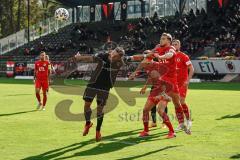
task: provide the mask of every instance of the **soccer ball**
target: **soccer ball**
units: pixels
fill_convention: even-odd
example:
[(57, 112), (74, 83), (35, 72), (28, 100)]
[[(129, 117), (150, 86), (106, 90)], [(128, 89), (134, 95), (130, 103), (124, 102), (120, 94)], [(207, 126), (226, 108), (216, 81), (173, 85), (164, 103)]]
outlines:
[(55, 12), (55, 16), (56, 20), (62, 21), (66, 21), (69, 17), (69, 13), (67, 9), (63, 8), (58, 8)]

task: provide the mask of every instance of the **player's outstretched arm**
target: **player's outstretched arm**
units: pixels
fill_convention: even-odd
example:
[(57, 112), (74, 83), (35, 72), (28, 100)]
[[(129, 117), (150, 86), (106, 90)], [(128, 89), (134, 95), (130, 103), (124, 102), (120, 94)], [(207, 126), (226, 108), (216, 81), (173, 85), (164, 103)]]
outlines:
[(129, 80), (133, 80), (136, 76), (139, 71), (146, 67), (150, 64), (152, 63), (150, 62), (149, 61), (145, 59), (145, 60), (142, 61), (138, 66), (134, 72), (129, 76)]
[(140, 61), (144, 60), (144, 58), (152, 57), (154, 53), (152, 52), (154, 51), (148, 50), (147, 50), (143, 52), (143, 54), (134, 55), (129, 57), (130, 61)]
[(168, 52), (163, 55), (159, 56), (161, 55), (155, 54), (153, 55), (160, 60), (163, 60), (172, 58), (175, 52), (173, 49), (170, 49)]
[(93, 62), (94, 60), (93, 56), (84, 56), (82, 55), (78, 52), (74, 57), (75, 61), (80, 62)]

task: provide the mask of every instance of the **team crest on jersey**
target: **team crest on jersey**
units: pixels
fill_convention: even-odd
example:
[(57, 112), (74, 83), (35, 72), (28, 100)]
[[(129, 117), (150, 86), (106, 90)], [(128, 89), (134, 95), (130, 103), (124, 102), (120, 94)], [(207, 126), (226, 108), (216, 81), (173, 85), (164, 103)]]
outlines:
[(233, 62), (231, 61), (226, 61), (225, 63), (226, 67), (230, 72), (234, 72), (235, 70), (235, 66)]
[(177, 58), (177, 62), (180, 62), (180, 58)]

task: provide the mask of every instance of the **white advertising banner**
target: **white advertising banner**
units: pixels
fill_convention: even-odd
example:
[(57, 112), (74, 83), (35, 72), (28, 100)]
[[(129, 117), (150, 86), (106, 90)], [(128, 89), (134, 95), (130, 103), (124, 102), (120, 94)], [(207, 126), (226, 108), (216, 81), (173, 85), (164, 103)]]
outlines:
[(240, 74), (240, 60), (193, 60), (191, 61), (195, 69), (195, 73), (202, 74), (209, 74), (213, 73), (217, 71), (220, 74), (228, 74), (233, 73)]

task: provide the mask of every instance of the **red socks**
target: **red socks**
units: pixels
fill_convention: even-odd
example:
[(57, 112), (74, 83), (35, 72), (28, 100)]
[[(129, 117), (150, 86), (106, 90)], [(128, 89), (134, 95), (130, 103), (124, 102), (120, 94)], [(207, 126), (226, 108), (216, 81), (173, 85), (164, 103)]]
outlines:
[[(45, 91), (43, 94), (43, 106), (45, 106), (47, 101), (47, 95)], [(41, 98), (40, 93), (36, 93), (36, 97), (39, 103), (41, 103)]]
[(45, 106), (47, 101), (47, 96), (46, 92), (44, 93), (43, 94), (43, 106)]
[(144, 113), (143, 111), (143, 117), (142, 121), (143, 119), (144, 131), (147, 132), (149, 131), (149, 113)]
[(41, 98), (39, 93), (36, 93), (36, 97), (39, 103), (41, 103)]
[(176, 108), (175, 107), (176, 116), (178, 120), (179, 124), (184, 123), (184, 116), (183, 111), (181, 106)]
[(185, 116), (187, 120), (190, 120), (190, 115), (189, 110), (187, 104), (182, 104), (182, 108)]
[(163, 121), (166, 125), (168, 127), (169, 131), (170, 132), (174, 133), (174, 130), (172, 125), (167, 114), (164, 112), (163, 112), (161, 116), (163, 120)]

